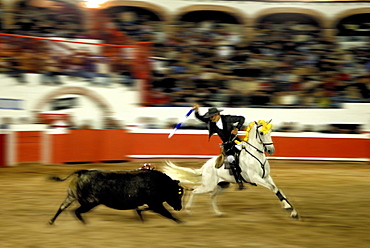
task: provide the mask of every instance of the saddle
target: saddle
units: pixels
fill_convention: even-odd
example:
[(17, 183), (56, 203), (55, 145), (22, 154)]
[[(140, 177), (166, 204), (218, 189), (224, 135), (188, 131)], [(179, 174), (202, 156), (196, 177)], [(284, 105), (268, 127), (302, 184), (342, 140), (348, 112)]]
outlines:
[(218, 169), (219, 168), (222, 166), (225, 160), (225, 156), (222, 152), (217, 158), (216, 160), (215, 167), (216, 168)]
[[(225, 154), (223, 153), (222, 153), (216, 158), (215, 167), (217, 169), (219, 169), (224, 163), (225, 165), (225, 169), (229, 170), (231, 176), (232, 174), (233, 176), (232, 169), (229, 163), (225, 158)], [(235, 159), (238, 159), (238, 156), (236, 156)]]
[[(225, 169), (229, 169), (230, 171), (230, 166), (228, 166), (228, 162), (225, 160), (226, 154), (225, 147), (226, 143), (223, 143), (221, 146), (221, 152), (219, 156), (218, 156), (216, 160), (215, 167), (216, 169), (220, 168), (225, 162)], [(230, 141), (229, 143), (226, 144), (230, 145)]]
[[(233, 175), (232, 169), (227, 161), (225, 161), (225, 155), (226, 154), (222, 153), (216, 158), (215, 167), (217, 169), (219, 169), (225, 162), (225, 169), (229, 170), (230, 175)], [(247, 182), (243, 177), (242, 179), (243, 181), (250, 184), (250, 185), (257, 186), (257, 184), (249, 182)], [(235, 158), (237, 161), (239, 158), (239, 154), (237, 154)]]

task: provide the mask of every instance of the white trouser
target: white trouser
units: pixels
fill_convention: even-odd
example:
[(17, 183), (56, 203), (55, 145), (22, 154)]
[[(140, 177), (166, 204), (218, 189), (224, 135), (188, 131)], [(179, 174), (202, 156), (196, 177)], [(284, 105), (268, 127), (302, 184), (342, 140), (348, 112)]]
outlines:
[(235, 162), (235, 157), (232, 155), (228, 155), (227, 158), (227, 160), (230, 164)]

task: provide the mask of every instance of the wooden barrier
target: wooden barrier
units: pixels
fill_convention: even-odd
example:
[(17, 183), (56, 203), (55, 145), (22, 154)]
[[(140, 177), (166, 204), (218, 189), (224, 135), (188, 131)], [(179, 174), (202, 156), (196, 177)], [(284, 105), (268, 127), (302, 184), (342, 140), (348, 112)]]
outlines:
[(43, 132), (41, 131), (17, 131), (15, 134), (15, 144), (17, 153), (16, 160), (18, 162), (41, 162), (42, 160), (42, 138)]
[(220, 153), (220, 141), (218, 137), (213, 137), (208, 142), (208, 135), (204, 134), (178, 134), (169, 139), (168, 138), (168, 133), (154, 133), (146, 132), (142, 133), (136, 132), (138, 133), (130, 133), (130, 141), (131, 147), (129, 151), (130, 157), (139, 157), (144, 156), (148, 157), (155, 156), (163, 157), (180, 156), (208, 156)]
[(128, 137), (126, 130), (70, 130), (70, 131), (57, 134), (50, 134), (50, 145), (52, 148), (50, 163), (55, 164), (82, 162), (90, 162), (90, 163), (106, 161), (123, 161), (128, 160), (127, 153), (129, 143), (126, 141)]
[[(334, 134), (308, 133), (273, 133), (273, 139), (276, 150), (274, 154), (268, 157), (272, 159), (287, 159), (310, 160), (331, 160), (354, 161), (370, 161), (370, 140), (368, 135)], [(132, 143), (134, 149), (130, 151), (130, 157), (137, 158), (172, 157), (186, 158), (187, 157), (210, 157), (219, 154), (220, 150), (219, 145), (221, 141), (217, 136), (213, 136), (208, 142), (208, 134), (199, 132), (181, 132), (175, 135), (170, 139), (167, 138), (168, 132), (153, 131), (145, 132), (132, 132), (133, 139)]]
[(273, 137), (273, 139), (275, 144), (276, 152), (270, 157), (284, 159), (329, 160), (337, 160), (360, 161), (365, 161), (370, 159), (370, 140), (364, 137), (360, 138), (355, 135), (344, 136), (340, 136), (331, 135), (333, 136), (319, 137)]
[(128, 157), (131, 145), (128, 132), (125, 130), (100, 130), (99, 151), (99, 161), (122, 161), (129, 160), (129, 157)]
[(6, 142), (7, 142), (6, 138), (6, 134), (1, 134), (0, 132), (0, 167), (6, 166)]
[(64, 157), (64, 162), (98, 162), (99, 160), (98, 156), (99, 148), (99, 144), (100, 146), (98, 134), (99, 130), (71, 130), (66, 136), (65, 141), (65, 145), (63, 148), (65, 152)]
[[(220, 139), (216, 135), (208, 139), (207, 131), (201, 130), (181, 131), (168, 140), (169, 130), (139, 130), (130, 132), (126, 130), (68, 130), (58, 131), (46, 129), (34, 131), (14, 131), (7, 134), (12, 142), (5, 142), (5, 135), (0, 135), (0, 166), (16, 164), (22, 162), (40, 162), (50, 164), (77, 163), (87, 162), (92, 163), (112, 161), (125, 161), (136, 158), (207, 158), (220, 154)], [(309, 133), (273, 133), (276, 152), (269, 158), (274, 159), (323, 160), (356, 161), (370, 161), (370, 140), (368, 135), (344, 135)], [(5, 147), (7, 143), (12, 147)]]

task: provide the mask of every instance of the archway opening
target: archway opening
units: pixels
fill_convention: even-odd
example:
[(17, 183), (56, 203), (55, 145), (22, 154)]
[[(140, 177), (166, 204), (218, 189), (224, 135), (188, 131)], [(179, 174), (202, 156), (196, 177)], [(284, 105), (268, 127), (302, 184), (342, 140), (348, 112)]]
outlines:
[(341, 42), (364, 42), (369, 41), (370, 35), (370, 13), (365, 13), (363, 14), (357, 14), (346, 17), (340, 20), (336, 26), (336, 27), (338, 31), (337, 36)]
[(114, 17), (116, 22), (117, 21), (122, 20), (124, 13), (133, 13), (135, 16), (135, 21), (137, 22), (150, 21), (162, 21), (162, 19), (160, 15), (159, 15), (153, 11), (146, 8), (130, 6), (114, 6), (104, 9), (104, 13), (105, 11), (107, 15)]
[(316, 26), (319, 26), (318, 21), (313, 18), (310, 16), (304, 14), (298, 13), (276, 13), (267, 15), (261, 17), (256, 21), (259, 23), (269, 23), (267, 22), (279, 24), (295, 22), (294, 23), (304, 24), (308, 24)]
[(180, 21), (189, 22), (194, 22), (211, 21), (215, 21), (221, 23), (236, 24), (240, 24), (239, 20), (234, 16), (226, 12), (220, 11), (204, 10), (200, 10), (198, 11), (193, 11), (186, 13), (179, 18)]

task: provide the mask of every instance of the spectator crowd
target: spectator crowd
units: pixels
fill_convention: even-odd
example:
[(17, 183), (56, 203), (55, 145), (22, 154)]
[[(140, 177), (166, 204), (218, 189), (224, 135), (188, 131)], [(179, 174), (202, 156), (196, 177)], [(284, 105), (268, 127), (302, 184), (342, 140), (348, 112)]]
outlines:
[(321, 37), (317, 27), (290, 22), (279, 24), (265, 23), (256, 28), (257, 32), (252, 41), (247, 41), (248, 36), (244, 33), (233, 31), (234, 26), (215, 22), (206, 21), (197, 23), (180, 23), (164, 38), (154, 40), (154, 47), (152, 95), (152, 106), (190, 106), (195, 102), (211, 107), (262, 107), (337, 108), (344, 102), (370, 102), (370, 49), (369, 42), (364, 46), (345, 48), (336, 40)]
[[(139, 18), (132, 14), (123, 19), (111, 18), (112, 22), (118, 30), (132, 41), (147, 41), (152, 43), (150, 64), (152, 69), (149, 85), (149, 95), (146, 106), (191, 106), (196, 102), (203, 106), (224, 107), (232, 107), (339, 108), (343, 102), (370, 102), (370, 51), (369, 40), (362, 46), (345, 47), (336, 39), (323, 37), (318, 26), (294, 22), (274, 23), (266, 22), (256, 26), (253, 38), (238, 24), (230, 24), (217, 21), (188, 22), (182, 21), (165, 28), (160, 21), (152, 21), (144, 16)], [(109, 53), (102, 50), (97, 53), (82, 49), (55, 49), (60, 43), (51, 45), (46, 41), (4, 36), (0, 36), (0, 69), (2, 73), (15, 78), (19, 84), (26, 84), (25, 73), (40, 73), (40, 84), (62, 85), (63, 81), (60, 76), (64, 75), (73, 78), (81, 78), (93, 85), (108, 86), (115, 82), (132, 87), (134, 80), (131, 61), (124, 52)], [(38, 14), (39, 20), (31, 20), (24, 16), (36, 10), (31, 8), (19, 17), (14, 30), (8, 32), (32, 35), (49, 35), (74, 38), (81, 37), (83, 32), (74, 26), (67, 26), (71, 18), (58, 19), (58, 28), (50, 29), (50, 25), (46, 27), (41, 19), (49, 16)]]

